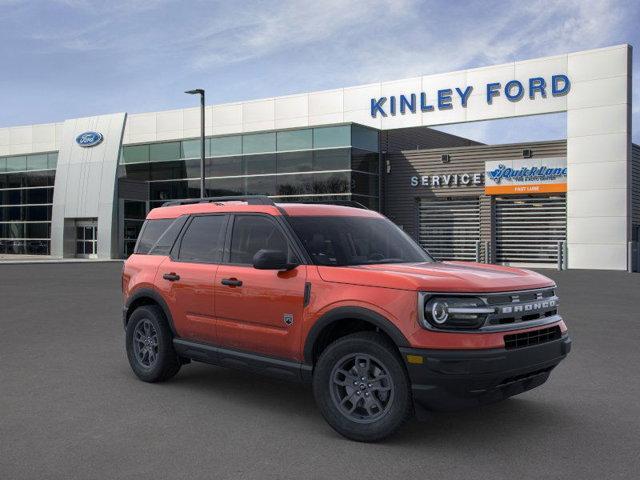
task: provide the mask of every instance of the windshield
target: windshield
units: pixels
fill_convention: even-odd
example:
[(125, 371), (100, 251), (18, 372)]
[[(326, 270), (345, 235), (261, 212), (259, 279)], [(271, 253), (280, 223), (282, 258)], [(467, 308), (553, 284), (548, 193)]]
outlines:
[(405, 233), (388, 219), (382, 217), (316, 216), (292, 216), (287, 218), (316, 265), (339, 266), (366, 265), (372, 264), (432, 262), (432, 258)]

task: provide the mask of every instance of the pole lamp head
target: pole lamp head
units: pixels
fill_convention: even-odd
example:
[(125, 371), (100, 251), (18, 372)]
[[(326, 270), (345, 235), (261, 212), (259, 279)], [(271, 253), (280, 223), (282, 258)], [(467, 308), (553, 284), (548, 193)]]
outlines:
[(197, 94), (204, 95), (205, 92), (204, 89), (195, 89), (191, 90), (185, 91), (186, 94), (190, 94), (192, 95)]

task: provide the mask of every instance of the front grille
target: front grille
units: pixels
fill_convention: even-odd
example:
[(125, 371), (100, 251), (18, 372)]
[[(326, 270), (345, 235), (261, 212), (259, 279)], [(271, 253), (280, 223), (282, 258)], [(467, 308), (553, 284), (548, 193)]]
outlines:
[(540, 344), (552, 341), (561, 338), (561, 331), (559, 326), (555, 326), (553, 327), (516, 334), (505, 335), (504, 340), (506, 349), (512, 349), (526, 347)]
[(537, 320), (557, 315), (558, 299), (553, 288), (542, 289), (522, 292), (518, 292), (495, 294), (490, 294), (485, 297), (486, 304), (495, 308), (495, 312), (488, 315), (486, 325), (504, 325)]

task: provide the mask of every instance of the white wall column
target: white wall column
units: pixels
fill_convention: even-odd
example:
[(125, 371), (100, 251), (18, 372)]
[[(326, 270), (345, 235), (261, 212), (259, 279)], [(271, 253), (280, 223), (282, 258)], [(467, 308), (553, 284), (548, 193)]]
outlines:
[[(121, 113), (67, 120), (64, 124), (58, 159), (54, 191), (51, 232), (51, 255), (62, 258), (65, 254), (64, 243), (69, 241), (65, 236), (65, 220), (96, 218), (98, 223), (98, 258), (114, 258), (117, 254), (117, 168), (126, 115)], [(103, 142), (92, 147), (81, 147), (76, 142), (76, 137), (86, 131), (94, 131), (103, 134)], [(67, 227), (67, 237), (73, 232)]]
[(628, 44), (615, 47), (569, 54), (567, 68), (572, 87), (567, 99), (568, 222), (567, 227), (568, 259), (569, 268), (617, 269), (622, 270), (627, 268), (627, 243), (630, 238), (631, 210), (630, 206), (631, 124), (631, 48)]

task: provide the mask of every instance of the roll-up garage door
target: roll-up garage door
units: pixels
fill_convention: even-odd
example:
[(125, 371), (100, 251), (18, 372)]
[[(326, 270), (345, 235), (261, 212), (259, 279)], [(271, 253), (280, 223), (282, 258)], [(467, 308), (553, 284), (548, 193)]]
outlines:
[(519, 196), (495, 197), (496, 253), (496, 263), (557, 264), (558, 256), (558, 241), (566, 241), (566, 195), (556, 195), (554, 196)]
[(479, 202), (478, 197), (465, 197), (453, 199), (424, 199), (419, 202), (419, 240), (422, 246), (428, 250), (437, 260), (476, 260), (476, 243), (480, 237)]

